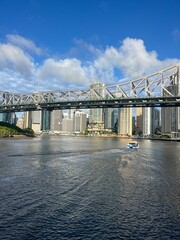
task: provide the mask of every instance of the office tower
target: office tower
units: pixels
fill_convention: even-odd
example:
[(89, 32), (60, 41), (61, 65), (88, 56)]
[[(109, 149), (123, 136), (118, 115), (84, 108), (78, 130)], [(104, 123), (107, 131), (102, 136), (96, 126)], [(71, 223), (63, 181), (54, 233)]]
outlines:
[(156, 108), (152, 108), (152, 133), (154, 133), (159, 130), (160, 130), (160, 110)]
[(105, 129), (109, 129), (112, 130), (114, 126), (113, 121), (113, 115), (112, 117), (114, 109), (112, 108), (105, 108), (104, 111), (104, 127)]
[(24, 112), (24, 117), (23, 128), (31, 128), (32, 126), (32, 112), (30, 111), (26, 111), (28, 112)]
[(73, 132), (73, 120), (71, 119), (66, 118), (62, 119), (62, 133), (67, 134), (72, 134)]
[(136, 129), (136, 120), (134, 115), (132, 118), (132, 129), (133, 135)]
[(117, 108), (113, 110), (112, 115), (112, 123), (113, 131), (117, 133), (118, 131), (118, 117), (119, 113), (118, 115), (119, 110)]
[[(178, 107), (164, 107), (162, 108), (161, 109), (161, 129), (162, 133), (166, 133), (179, 132), (180, 130), (180, 108)], [(168, 91), (174, 95), (177, 95), (180, 90), (180, 86), (178, 86), (178, 83), (176, 78), (174, 78), (173, 82), (172, 80), (172, 85), (171, 85), (167, 87), (167, 91)], [(166, 92), (164, 90), (163, 95), (164, 96), (168, 96)]]
[(136, 110), (136, 123), (137, 133), (140, 134), (143, 132), (143, 120), (142, 107), (137, 107)]
[(76, 110), (75, 112), (74, 110), (73, 123), (73, 131), (76, 133), (83, 133), (87, 127), (87, 117), (86, 113), (84, 113), (80, 111)]
[(118, 130), (118, 134), (125, 136), (129, 135), (130, 137), (132, 134), (132, 108), (119, 108), (119, 113)]
[[(90, 109), (89, 116), (89, 126), (88, 128), (92, 129), (90, 130), (100, 131), (104, 129), (103, 108), (97, 108), (95, 109)], [(96, 100), (98, 99), (97, 95), (101, 97), (104, 97), (104, 89), (103, 91), (104, 84), (100, 82), (96, 82), (90, 86), (93, 90), (94, 88), (95, 94), (93, 91), (90, 95), (90, 99), (92, 100)]]
[(10, 113), (10, 124), (16, 125), (17, 119), (15, 112), (11, 112), (13, 113)]
[(161, 108), (161, 129), (162, 133), (170, 133), (172, 131), (171, 120), (172, 116), (173, 116), (172, 112), (171, 107), (164, 107), (166, 108)]
[(16, 114), (13, 112), (10, 112), (6, 113), (0, 113), (0, 121), (9, 123), (15, 125), (16, 125)]
[(152, 107), (144, 107), (142, 112), (143, 116), (142, 118), (143, 122), (142, 127), (143, 125), (143, 136), (150, 136), (150, 135), (155, 133), (160, 127), (160, 113), (159, 109)]
[(74, 110), (73, 109), (69, 109), (68, 112), (68, 117), (69, 119), (73, 119)]
[(32, 111), (31, 120), (31, 125), (32, 123), (31, 127), (34, 132), (37, 133), (41, 132), (41, 121), (42, 111)]
[(180, 130), (179, 126), (180, 116), (179, 107), (163, 107), (165, 108), (161, 108), (161, 115), (162, 133), (165, 133), (178, 132), (178, 130)]
[(53, 110), (51, 113), (51, 131), (60, 132), (62, 131), (62, 116), (63, 118), (62, 110)]
[(49, 131), (50, 130), (51, 118), (51, 111), (47, 110), (42, 110), (41, 125), (41, 130), (45, 131)]
[(148, 107), (144, 107), (142, 112), (143, 114), (143, 136), (150, 136), (152, 133), (152, 108)]

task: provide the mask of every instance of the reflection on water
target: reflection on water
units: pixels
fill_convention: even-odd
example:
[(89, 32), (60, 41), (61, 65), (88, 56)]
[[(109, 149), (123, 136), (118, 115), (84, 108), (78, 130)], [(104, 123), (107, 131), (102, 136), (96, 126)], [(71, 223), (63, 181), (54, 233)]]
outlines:
[(1, 239), (103, 239), (179, 239), (180, 209), (180, 144), (176, 142), (165, 142), (145, 140), (139, 140), (140, 149), (126, 149), (127, 139), (84, 137), (40, 137), (31, 139), (0, 139), (0, 203), (1, 207), (0, 216), (0, 223)]

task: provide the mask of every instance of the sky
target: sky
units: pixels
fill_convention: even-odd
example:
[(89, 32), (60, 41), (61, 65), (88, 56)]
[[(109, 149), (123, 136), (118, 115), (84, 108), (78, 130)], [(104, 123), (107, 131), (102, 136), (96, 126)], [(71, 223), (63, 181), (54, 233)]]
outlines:
[(94, 82), (102, 82), (106, 85), (110, 85), (130, 80), (147, 75), (172, 65), (176, 63), (180, 62), (180, 0), (69, 0), (0, 0), (0, 91), (7, 91), (15, 93), (28, 93), (40, 91), (50, 91), (54, 90), (88, 88)]

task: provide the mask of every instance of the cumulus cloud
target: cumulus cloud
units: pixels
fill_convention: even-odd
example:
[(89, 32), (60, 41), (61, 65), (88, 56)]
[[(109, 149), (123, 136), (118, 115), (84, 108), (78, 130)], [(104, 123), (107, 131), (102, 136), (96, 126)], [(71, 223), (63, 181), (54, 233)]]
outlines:
[(25, 77), (29, 77), (33, 74), (34, 68), (34, 64), (30, 56), (27, 55), (23, 50), (18, 47), (15, 46), (8, 43), (9, 44), (0, 44), (0, 70), (2, 71), (5, 69), (13, 70), (13, 71), (18, 73), (24, 76)]
[(154, 50), (148, 51), (143, 40), (139, 39), (126, 38), (123, 40), (118, 48), (113, 46), (108, 46), (103, 50), (96, 47), (81, 40), (77, 41), (80, 47), (92, 54), (92, 58), (87, 60), (83, 59), (78, 59), (77, 57), (55, 58), (51, 57), (43, 59), (42, 63), (39, 63), (37, 59), (32, 57), (32, 53), (40, 54), (41, 50), (30, 40), (24, 38), (17, 35), (7, 35), (8, 43), (0, 43), (0, 87), (2, 91), (21, 92), (28, 92), (37, 91), (38, 88), (42, 91), (54, 90), (84, 87), (89, 87), (92, 82), (100, 81), (108, 85), (114, 84), (120, 81), (125, 81), (121, 79), (133, 80), (134, 78), (141, 77), (174, 64), (180, 60), (176, 59), (165, 59), (161, 62), (158, 58), (158, 54)]
[(134, 79), (132, 78), (142, 77), (147, 74), (152, 73), (152, 72), (160, 69), (161, 68), (166, 67), (179, 61), (177, 60), (179, 59), (167, 59), (163, 61), (160, 61), (156, 52), (154, 51), (150, 51), (148, 52), (144, 44), (144, 41), (140, 39), (135, 39), (127, 38), (123, 40), (122, 44), (118, 49), (112, 46), (111, 47), (107, 47), (105, 51), (95, 60), (94, 64), (97, 69), (104, 69), (104, 71), (111, 68), (112, 69), (117, 68), (121, 70), (122, 71), (125, 78)]
[(36, 53), (34, 54), (40, 55), (44, 52), (43, 51), (42, 49), (37, 47), (32, 41), (21, 36), (16, 34), (15, 35), (11, 34), (9, 34), (5, 37), (7, 37), (8, 42), (12, 43), (14, 45), (26, 50), (31, 50), (29, 51)]
[(37, 82), (34, 78), (34, 81), (23, 77), (23, 76), (16, 72), (12, 70), (12, 71), (8, 69), (3, 70), (5, 71), (0, 71), (0, 91), (6, 91), (14, 93), (22, 92), (25, 93), (30, 92), (34, 92), (37, 87)]
[(75, 86), (75, 85), (80, 86), (87, 85), (87, 82), (86, 69), (81, 66), (81, 62), (79, 60), (75, 59), (61, 59), (57, 60), (50, 58), (49, 57), (37, 70), (37, 77), (43, 81), (47, 81), (51, 84), (55, 83), (56, 85), (67, 86), (67, 85), (72, 86), (70, 85)]
[(148, 52), (145, 47), (143, 40), (139, 39), (134, 39), (126, 38), (123, 42), (121, 47), (119, 49), (119, 66), (123, 71), (125, 76), (132, 77), (137, 77), (141, 76), (147, 72), (150, 70), (148, 69), (154, 69), (157, 65), (158, 67), (159, 62), (157, 58), (157, 52), (153, 51)]

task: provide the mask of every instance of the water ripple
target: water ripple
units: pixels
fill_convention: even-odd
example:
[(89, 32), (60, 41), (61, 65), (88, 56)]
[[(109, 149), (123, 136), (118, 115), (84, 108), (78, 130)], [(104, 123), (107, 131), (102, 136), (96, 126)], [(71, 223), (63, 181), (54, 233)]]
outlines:
[[(128, 151), (117, 146), (122, 140), (112, 140), (98, 139), (94, 148), (90, 146), (88, 138), (82, 138), (84, 149), (77, 149), (73, 138), (68, 142), (71, 147), (66, 150), (67, 139), (61, 138), (61, 149), (57, 151), (53, 149), (59, 149), (59, 142), (57, 137), (50, 141), (46, 137), (46, 145), (41, 146), (42, 142), (37, 140), (28, 142), (28, 148), (21, 143), (21, 150), (13, 151), (7, 145), (8, 154), (6, 159), (4, 152), (0, 160), (0, 203), (1, 207), (0, 216), (0, 224), (1, 240), (44, 239), (77, 240), (100, 239), (104, 240), (111, 239), (159, 240), (170, 239), (179, 239), (180, 221), (180, 193), (179, 183), (180, 163), (173, 154), (175, 146), (168, 145), (168, 152), (164, 152), (166, 148), (161, 152), (156, 152), (158, 141), (154, 147), (147, 142), (141, 143), (147, 148), (137, 151)], [(171, 162), (168, 158), (170, 148), (172, 152)]]

